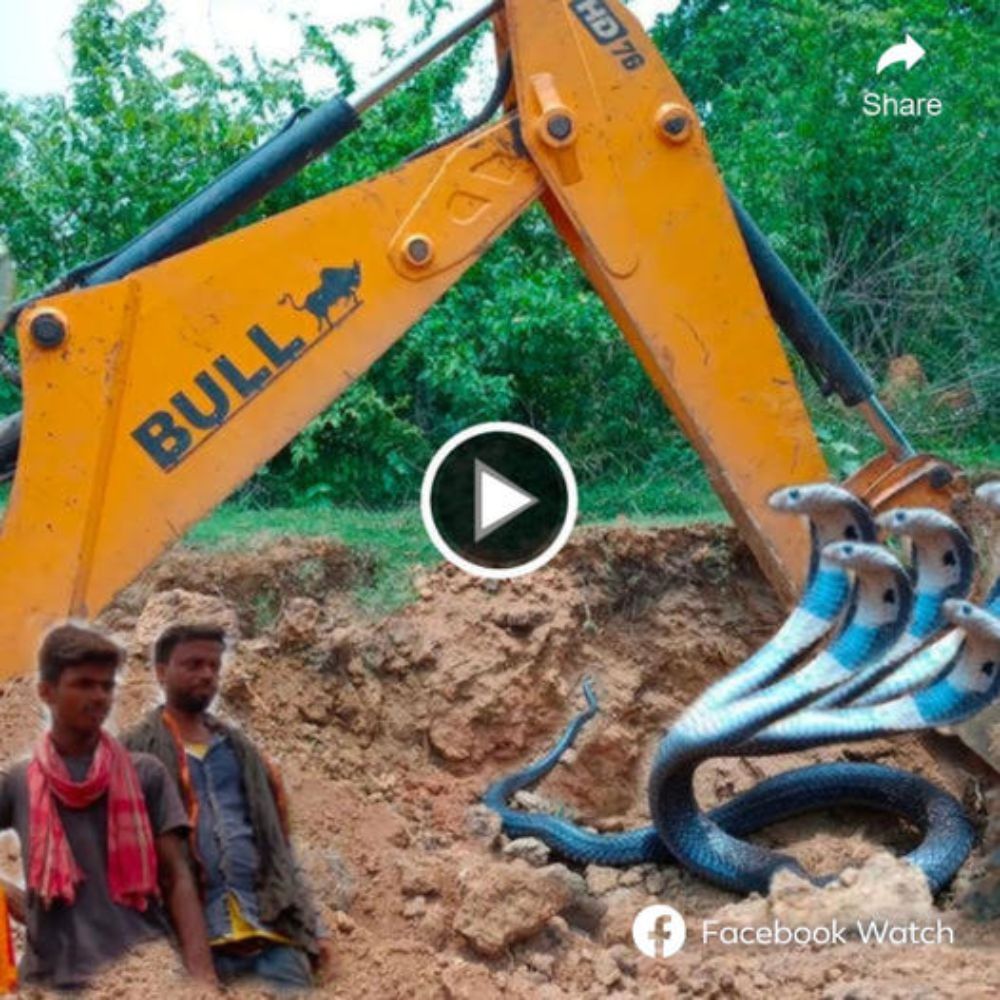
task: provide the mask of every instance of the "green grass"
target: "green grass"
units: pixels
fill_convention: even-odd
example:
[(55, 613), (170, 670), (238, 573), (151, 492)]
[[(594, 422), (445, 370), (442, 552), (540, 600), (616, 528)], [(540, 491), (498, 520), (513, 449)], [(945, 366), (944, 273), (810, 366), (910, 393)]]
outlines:
[[(415, 567), (435, 565), (441, 558), (425, 533), (418, 506), (414, 505), (390, 511), (326, 506), (295, 508), (250, 509), (231, 503), (223, 504), (188, 532), (185, 542), (210, 549), (222, 550), (242, 547), (250, 537), (267, 539), (290, 535), (330, 537), (372, 558), (375, 567), (373, 580), (354, 592), (360, 606), (374, 614), (386, 614), (404, 605), (415, 597), (412, 580)], [(633, 481), (590, 485), (581, 488), (580, 521), (587, 524), (609, 523), (625, 516), (632, 523), (648, 526), (674, 524), (697, 519), (723, 520), (726, 515), (705, 482), (699, 488), (686, 486), (680, 491), (674, 477), (653, 474)], [(673, 512), (667, 515), (652, 513), (665, 507)]]

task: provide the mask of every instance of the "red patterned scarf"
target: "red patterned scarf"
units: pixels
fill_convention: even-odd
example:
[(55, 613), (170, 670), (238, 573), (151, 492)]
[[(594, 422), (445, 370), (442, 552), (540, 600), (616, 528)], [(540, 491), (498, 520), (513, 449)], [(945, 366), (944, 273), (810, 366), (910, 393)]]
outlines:
[(29, 807), (29, 854), (28, 887), (38, 894), (47, 909), (55, 899), (72, 905), (76, 894), (76, 885), (86, 876), (75, 863), (55, 801), (73, 809), (85, 808), (107, 793), (108, 885), (111, 898), (115, 903), (144, 911), (150, 896), (158, 896), (157, 866), (153, 835), (137, 773), (128, 752), (114, 739), (103, 732), (85, 780), (74, 783), (48, 732), (40, 741), (27, 772)]

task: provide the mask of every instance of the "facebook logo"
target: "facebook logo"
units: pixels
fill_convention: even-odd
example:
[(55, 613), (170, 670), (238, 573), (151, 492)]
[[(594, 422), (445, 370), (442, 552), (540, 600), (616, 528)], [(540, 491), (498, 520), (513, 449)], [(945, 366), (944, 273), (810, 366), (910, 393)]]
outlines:
[(680, 951), (686, 941), (686, 925), (683, 917), (676, 909), (664, 904), (658, 904), (646, 907), (638, 913), (633, 923), (632, 932), (633, 940), (637, 948), (645, 955), (652, 958), (667, 958)]

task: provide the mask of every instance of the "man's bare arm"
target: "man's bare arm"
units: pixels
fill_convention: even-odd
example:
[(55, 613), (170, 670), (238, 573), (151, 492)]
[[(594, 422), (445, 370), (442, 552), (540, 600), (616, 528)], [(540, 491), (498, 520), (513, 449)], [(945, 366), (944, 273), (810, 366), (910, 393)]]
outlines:
[(178, 833), (168, 832), (157, 837), (155, 841), (161, 890), (173, 925), (179, 938), (182, 957), (186, 968), (193, 977), (208, 983), (216, 983), (217, 979), (212, 961), (204, 916), (192, 873), (184, 853), (182, 837)]

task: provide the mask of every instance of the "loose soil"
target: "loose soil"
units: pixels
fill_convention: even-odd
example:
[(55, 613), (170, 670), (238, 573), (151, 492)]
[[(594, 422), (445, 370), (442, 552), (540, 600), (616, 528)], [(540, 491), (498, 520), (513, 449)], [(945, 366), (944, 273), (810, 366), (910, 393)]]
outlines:
[[(100, 620), (131, 652), (111, 728), (124, 728), (158, 699), (146, 652), (158, 629), (179, 617), (217, 618), (239, 634), (218, 708), (278, 761), (289, 784), (298, 851), (336, 945), (336, 975), (322, 993), (342, 997), (476, 998), (681, 997), (969, 998), (1000, 995), (1000, 955), (995, 945), (1000, 890), (985, 858), (1000, 842), (997, 776), (954, 737), (902, 738), (772, 758), (710, 761), (697, 774), (699, 798), (708, 807), (778, 771), (819, 760), (866, 759), (899, 766), (933, 780), (964, 801), (985, 837), (950, 889), (933, 903), (916, 873), (889, 857), (913, 846), (913, 831), (877, 815), (846, 810), (814, 815), (769, 829), (759, 842), (789, 850), (815, 873), (848, 872), (826, 890), (782, 878), (767, 898), (740, 899), (670, 866), (615, 869), (565, 867), (534, 843), (508, 843), (476, 801), (491, 780), (544, 752), (581, 703), (580, 679), (593, 677), (602, 709), (565, 760), (525, 803), (562, 811), (597, 829), (618, 830), (648, 822), (643, 782), (657, 736), (702, 689), (764, 643), (784, 616), (745, 548), (727, 527), (698, 526), (681, 529), (583, 529), (552, 564), (524, 580), (478, 582), (445, 565), (418, 576), (418, 600), (385, 619), (373, 620), (357, 609), (350, 592), (371, 575), (371, 562), (330, 541), (292, 539), (246, 546), (237, 554), (177, 548), (121, 595)], [(880, 918), (950, 927), (955, 943), (874, 947), (857, 941), (824, 947), (703, 945), (702, 921), (713, 919), (739, 925)], [(98, 997), (200, 996), (199, 990), (179, 979), (171, 952), (162, 945), (133, 956), (94, 987)], [(644, 958), (631, 943), (630, 922), (641, 906), (666, 901), (687, 917), (688, 945), (668, 961)], [(0, 686), (0, 752), (6, 760), (28, 751), (45, 721), (27, 676)], [(20, 879), (18, 848), (8, 833), (0, 843), (0, 867)]]

